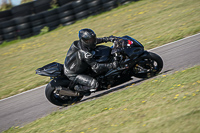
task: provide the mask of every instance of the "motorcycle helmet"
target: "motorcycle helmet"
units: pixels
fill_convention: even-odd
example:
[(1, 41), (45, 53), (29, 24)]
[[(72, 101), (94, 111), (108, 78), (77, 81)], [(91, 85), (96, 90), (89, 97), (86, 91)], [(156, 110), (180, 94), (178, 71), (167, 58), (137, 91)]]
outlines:
[(96, 35), (93, 30), (85, 28), (86, 29), (82, 29), (80, 30), (78, 35), (81, 42), (82, 42), (83, 46), (89, 49), (90, 50), (91, 50), (95, 49), (96, 45)]

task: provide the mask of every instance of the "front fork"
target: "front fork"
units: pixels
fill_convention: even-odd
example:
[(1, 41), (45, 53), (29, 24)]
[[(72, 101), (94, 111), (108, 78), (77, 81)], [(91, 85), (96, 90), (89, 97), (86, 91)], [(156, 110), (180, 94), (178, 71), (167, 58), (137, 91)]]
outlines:
[(147, 58), (146, 59), (148, 59), (148, 61), (144, 61), (140, 60), (143, 58), (144, 60), (146, 56), (147, 57), (149, 56), (149, 52), (148, 51), (144, 51), (144, 53), (136, 59), (132, 65), (132, 67), (135, 66), (139, 71), (139, 73), (146, 73), (152, 70), (153, 65), (151, 61), (149, 61), (149, 59)]

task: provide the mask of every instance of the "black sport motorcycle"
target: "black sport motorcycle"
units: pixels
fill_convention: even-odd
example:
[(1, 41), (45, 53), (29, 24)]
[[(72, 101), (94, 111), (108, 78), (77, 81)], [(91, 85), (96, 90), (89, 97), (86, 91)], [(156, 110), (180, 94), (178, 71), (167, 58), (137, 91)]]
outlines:
[[(162, 70), (163, 66), (163, 61), (160, 56), (156, 54), (151, 52), (145, 51), (143, 45), (139, 42), (129, 36), (124, 36), (119, 38), (122, 40), (128, 40), (132, 42), (130, 44), (116, 45), (120, 42), (114, 42), (112, 47), (101, 45), (97, 46), (94, 53), (94, 57), (98, 63), (108, 63), (112, 62), (117, 59), (120, 63), (120, 66), (118, 68), (109, 70), (105, 72), (98, 74), (94, 73), (92, 70), (88, 70), (87, 74), (95, 78), (99, 83), (99, 87), (97, 91), (105, 90), (117, 85), (121, 84), (130, 80), (132, 76), (139, 78), (149, 78), (155, 76)], [(67, 106), (80, 101), (83, 97), (88, 95), (88, 93), (81, 93), (81, 95), (76, 96), (68, 94), (66, 95), (61, 88), (64, 87), (66, 88), (70, 86), (72, 81), (69, 80), (64, 74), (64, 65), (56, 62), (54, 62), (37, 69), (36, 74), (44, 76), (48, 76), (52, 79), (47, 85), (45, 91), (46, 98), (52, 103), (58, 106)], [(75, 91), (72, 86), (70, 90)]]

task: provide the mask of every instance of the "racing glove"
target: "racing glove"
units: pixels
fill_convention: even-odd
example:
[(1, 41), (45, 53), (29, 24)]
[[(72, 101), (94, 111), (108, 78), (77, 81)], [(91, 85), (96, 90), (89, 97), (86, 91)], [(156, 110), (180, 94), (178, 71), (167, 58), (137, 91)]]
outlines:
[(108, 37), (104, 37), (102, 38), (104, 42), (114, 42), (117, 37), (112, 35)]

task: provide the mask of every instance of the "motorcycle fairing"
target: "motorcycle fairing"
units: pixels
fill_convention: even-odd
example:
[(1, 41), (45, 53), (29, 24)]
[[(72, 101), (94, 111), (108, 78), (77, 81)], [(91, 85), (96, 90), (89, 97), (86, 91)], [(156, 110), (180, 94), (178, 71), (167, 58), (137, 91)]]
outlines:
[(36, 74), (43, 76), (56, 77), (63, 75), (63, 64), (57, 63), (58, 62), (55, 62), (48, 64), (42, 67), (37, 69), (36, 72)]
[(111, 54), (111, 48), (107, 46), (102, 45), (98, 45), (95, 50), (94, 58), (95, 58), (97, 62), (101, 63), (105, 63), (109, 61), (110, 58), (109, 58)]
[(126, 48), (123, 50), (126, 55), (131, 59), (135, 59), (136, 58), (144, 52), (144, 49), (140, 47), (133, 47), (131, 46), (130, 48)]

